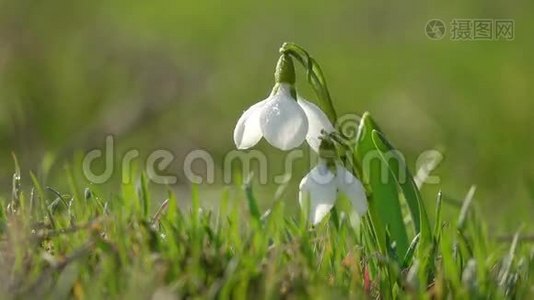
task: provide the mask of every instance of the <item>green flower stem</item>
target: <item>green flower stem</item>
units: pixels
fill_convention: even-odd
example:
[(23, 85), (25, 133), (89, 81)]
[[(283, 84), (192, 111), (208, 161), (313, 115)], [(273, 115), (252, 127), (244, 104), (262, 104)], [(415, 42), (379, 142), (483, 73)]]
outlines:
[[(293, 56), (306, 69), (308, 81), (312, 86), (319, 99), (321, 108), (324, 110), (332, 124), (337, 124), (337, 116), (323, 73), (319, 65), (311, 55), (302, 47), (294, 43), (287, 42), (282, 45), (279, 51), (280, 53)], [(343, 148), (342, 152), (351, 153), (348, 164), (344, 161), (345, 166), (350, 168), (356, 176), (361, 178), (362, 172), (358, 160), (353, 157), (353, 150), (349, 143), (344, 141), (344, 137), (335, 135), (336, 136), (330, 136)], [(370, 187), (366, 186), (368, 192)]]
[(312, 86), (320, 101), (321, 101), (320, 105), (323, 109), (332, 123), (336, 125), (337, 117), (326, 83), (323, 73), (319, 65), (309, 54), (306, 50), (294, 43), (289, 43), (285, 42), (280, 49), (280, 53), (291, 55), (305, 67), (307, 72), (307, 80)]
[[(321, 108), (324, 110), (332, 124), (337, 124), (337, 116), (323, 73), (319, 65), (311, 55), (302, 47), (294, 43), (285, 42), (279, 50), (281, 54), (290, 55), (294, 57), (306, 69), (307, 75), (307, 79), (313, 88), (319, 99)], [(334, 134), (330, 136), (336, 143), (342, 147), (341, 153), (337, 153), (338, 158), (340, 158), (345, 166), (350, 169), (357, 177), (362, 178), (362, 171), (358, 159), (353, 154), (353, 150), (346, 138), (341, 135)], [(370, 188), (367, 183), (364, 183), (367, 193), (370, 194)], [(348, 159), (341, 159), (342, 157), (347, 157)], [(343, 153), (348, 154), (348, 156), (344, 156)]]

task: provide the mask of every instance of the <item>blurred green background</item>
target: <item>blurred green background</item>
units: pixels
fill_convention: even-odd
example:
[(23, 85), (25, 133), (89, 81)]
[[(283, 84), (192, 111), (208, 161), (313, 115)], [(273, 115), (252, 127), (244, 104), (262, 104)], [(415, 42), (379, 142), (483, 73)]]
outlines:
[[(452, 198), (461, 199), (473, 183), (479, 187), (476, 198), (493, 225), (509, 230), (529, 222), (534, 206), (534, 137), (533, 133), (534, 3), (530, 1), (443, 1), (439, 2), (349, 1), (120, 1), (12, 1), (0, 1), (0, 157), (2, 194), (8, 195), (13, 170), (12, 151), (16, 153), (24, 169), (40, 172), (43, 159), (51, 168), (49, 180), (60, 186), (64, 163), (72, 160), (77, 152), (103, 146), (106, 134), (115, 134), (118, 155), (129, 149), (140, 149), (142, 160), (152, 149), (170, 149), (177, 157), (168, 172), (181, 174), (183, 158), (192, 149), (204, 149), (212, 153), (220, 168), (224, 154), (233, 149), (232, 131), (238, 118), (244, 109), (267, 96), (273, 84), (273, 73), (280, 45), (285, 41), (294, 41), (309, 50), (322, 66), (339, 114), (370, 111), (395, 145), (413, 162), (422, 151), (436, 148), (443, 152), (446, 158), (437, 169), (441, 184), (424, 187), (427, 201), (432, 204), (439, 188)], [(443, 40), (433, 41), (426, 37), (424, 28), (427, 21), (435, 18), (444, 20), (449, 30), (453, 18), (515, 19), (515, 37), (514, 41), (451, 41), (449, 31)], [(268, 152), (274, 159), (282, 157), (280, 152), (262, 142), (257, 148)], [(304, 96), (314, 99), (300, 71), (298, 82)], [(307, 170), (301, 166), (293, 176), (295, 186)], [(296, 187), (291, 187), (286, 194), (288, 201), (296, 200)], [(182, 175), (176, 189), (189, 187)], [(213, 189), (214, 194), (220, 193), (220, 177)], [(272, 192), (274, 186), (259, 187)]]

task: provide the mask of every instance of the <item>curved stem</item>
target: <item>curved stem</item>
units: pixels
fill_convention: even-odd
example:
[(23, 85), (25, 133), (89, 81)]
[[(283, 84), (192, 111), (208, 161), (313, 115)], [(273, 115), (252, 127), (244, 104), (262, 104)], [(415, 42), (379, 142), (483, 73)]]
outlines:
[(306, 68), (307, 76), (307, 81), (311, 84), (321, 103), (322, 108), (324, 109), (332, 124), (336, 124), (337, 117), (326, 83), (323, 73), (319, 65), (306, 50), (294, 43), (284, 43), (280, 49), (280, 52), (284, 54), (288, 54), (292, 56)]

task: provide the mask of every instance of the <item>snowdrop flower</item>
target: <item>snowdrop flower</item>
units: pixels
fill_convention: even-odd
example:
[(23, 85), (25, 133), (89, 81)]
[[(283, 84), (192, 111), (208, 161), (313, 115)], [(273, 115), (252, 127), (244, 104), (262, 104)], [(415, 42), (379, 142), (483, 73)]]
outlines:
[(247, 149), (255, 145), (264, 137), (271, 145), (282, 150), (289, 150), (297, 147), (301, 145), (305, 139), (308, 132), (308, 119), (303, 109), (297, 102), (294, 96), (296, 93), (291, 83), (278, 83), (274, 88), (270, 96), (266, 99), (253, 105), (242, 114), (238, 121), (234, 131), (234, 141), (238, 149)]
[(354, 209), (360, 217), (367, 212), (368, 206), (365, 190), (361, 182), (348, 170), (340, 164), (329, 165), (326, 160), (321, 158), (317, 166), (312, 169), (302, 180), (299, 187), (299, 202), (302, 207), (309, 198), (309, 218), (313, 225), (318, 224), (331, 209), (334, 205), (337, 197), (339, 193), (344, 194), (350, 201)]
[(276, 83), (271, 94), (268, 98), (253, 105), (242, 114), (238, 121), (234, 130), (234, 141), (238, 149), (248, 149), (255, 145), (264, 137), (271, 145), (282, 150), (288, 150), (298, 147), (306, 139), (311, 148), (318, 152), (320, 141), (321, 131), (333, 132), (334, 128), (322, 110), (311, 102), (300, 98), (296, 99), (294, 66), (290, 57), (282, 54), (278, 62), (275, 73), (275, 79)]

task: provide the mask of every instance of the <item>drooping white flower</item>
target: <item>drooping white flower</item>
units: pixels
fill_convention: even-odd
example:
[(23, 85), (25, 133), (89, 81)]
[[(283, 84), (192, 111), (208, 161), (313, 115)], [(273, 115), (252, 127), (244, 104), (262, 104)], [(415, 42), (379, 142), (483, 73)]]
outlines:
[(327, 117), (317, 106), (303, 99), (296, 100), (296, 92), (294, 88), (296, 77), (293, 62), (290, 54), (283, 52), (277, 63), (274, 75), (276, 84), (271, 94), (268, 98), (253, 105), (242, 114), (238, 121), (234, 130), (234, 141), (238, 149), (248, 149), (257, 144), (263, 137), (272, 145), (282, 150), (288, 150), (298, 147), (306, 139), (312, 148), (318, 152), (320, 142), (321, 131), (332, 132), (334, 129)]
[(349, 171), (338, 163), (335, 168), (335, 175), (327, 166), (326, 160), (320, 159), (318, 165), (311, 170), (302, 180), (299, 187), (299, 202), (301, 206), (305, 205), (305, 201), (309, 200), (309, 218), (313, 225), (318, 224), (331, 209), (334, 205), (339, 192), (344, 194), (350, 201), (354, 209), (360, 217), (367, 212), (368, 206), (365, 190), (361, 182)]
[(263, 137), (273, 146), (282, 150), (289, 150), (294, 148), (300, 146), (305, 139), (308, 131), (308, 119), (303, 109), (297, 102), (292, 94), (294, 93), (292, 85), (287, 83), (279, 83), (268, 98), (253, 105), (242, 114), (238, 121), (234, 131), (234, 141), (238, 149), (247, 149), (255, 145)]
[(335, 129), (324, 112), (316, 105), (306, 100), (299, 97), (297, 101), (293, 98), (291, 91), (292, 87), (290, 84), (280, 83), (274, 91), (268, 98), (253, 105), (243, 113), (238, 121), (234, 131), (234, 141), (238, 149), (247, 149), (252, 147), (258, 143), (263, 137), (272, 145), (282, 150), (289, 150), (299, 146), (305, 139), (313, 150), (318, 152), (321, 141), (320, 137), (323, 130), (328, 133), (333, 132)]

